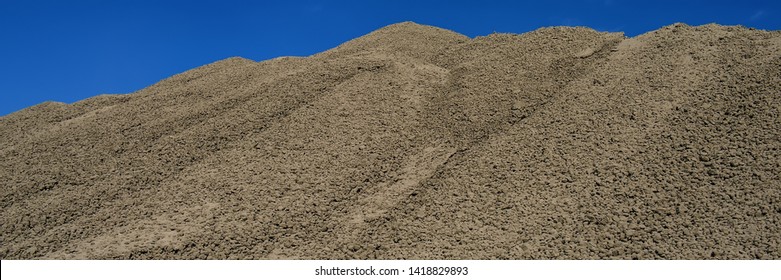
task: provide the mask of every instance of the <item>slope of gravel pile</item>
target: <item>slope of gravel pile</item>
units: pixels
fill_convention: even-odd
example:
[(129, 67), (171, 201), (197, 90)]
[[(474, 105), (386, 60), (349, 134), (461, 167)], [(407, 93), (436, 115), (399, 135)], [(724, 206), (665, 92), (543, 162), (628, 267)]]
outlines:
[(496, 34), (472, 39), (454, 32), (407, 22), (391, 25), (312, 57), (285, 57), (259, 62), (233, 57), (179, 74), (133, 94), (99, 96), (72, 104), (44, 103), (0, 118), (0, 259), (278, 259), (529, 259), (725, 259), (781, 259), (781, 32), (712, 25), (693, 27), (678, 23), (632, 38), (585, 28), (553, 27), (522, 34)]

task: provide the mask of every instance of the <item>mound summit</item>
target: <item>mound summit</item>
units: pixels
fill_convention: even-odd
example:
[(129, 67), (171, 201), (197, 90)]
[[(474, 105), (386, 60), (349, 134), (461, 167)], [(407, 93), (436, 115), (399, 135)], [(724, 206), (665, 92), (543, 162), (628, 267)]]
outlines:
[(739, 27), (674, 24), (633, 38), (584, 28), (552, 27), (521, 34), (494, 34), (473, 39), (444, 29), (407, 22), (391, 25), (311, 57), (286, 57), (259, 62), (233, 57), (178, 74), (132, 94), (98, 96), (71, 104), (43, 103), (0, 118), (0, 258), (5, 259), (515, 259), (780, 259), (781, 247), (781, 33)]

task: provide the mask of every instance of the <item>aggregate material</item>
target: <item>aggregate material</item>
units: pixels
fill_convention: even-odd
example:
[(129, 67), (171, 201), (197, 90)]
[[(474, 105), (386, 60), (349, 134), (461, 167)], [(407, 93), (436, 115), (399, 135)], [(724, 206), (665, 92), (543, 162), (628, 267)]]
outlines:
[(259, 62), (233, 57), (178, 74), (132, 94), (98, 96), (71, 104), (46, 102), (0, 118), (0, 259), (780, 259), (781, 251), (781, 32), (731, 26), (675, 24), (631, 38), (579, 27), (552, 27), (521, 34), (500, 34), (471, 38), (444, 29), (407, 22), (388, 26), (311, 57), (283, 57)]

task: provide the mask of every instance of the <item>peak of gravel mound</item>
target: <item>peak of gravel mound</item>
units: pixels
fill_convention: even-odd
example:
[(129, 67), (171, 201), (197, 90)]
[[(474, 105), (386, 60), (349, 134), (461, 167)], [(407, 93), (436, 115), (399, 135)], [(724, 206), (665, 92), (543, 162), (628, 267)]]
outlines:
[(468, 41), (468, 37), (451, 31), (431, 26), (422, 25), (411, 22), (403, 22), (384, 27), (359, 38), (349, 41), (331, 50), (324, 52), (322, 55), (329, 57), (334, 56), (376, 56), (381, 55), (397, 57), (400, 56), (417, 59), (425, 61), (429, 59), (434, 55), (444, 48)]
[(317, 55), (256, 61), (233, 57), (181, 73), (132, 94), (99, 96), (71, 104), (45, 103), (0, 118), (0, 258), (7, 259), (313, 259), (777, 259), (781, 257), (781, 163), (781, 33), (731, 26), (675, 24), (632, 38), (585, 28), (552, 27), (521, 34), (493, 34), (472, 39), (448, 30), (408, 22), (387, 26)]

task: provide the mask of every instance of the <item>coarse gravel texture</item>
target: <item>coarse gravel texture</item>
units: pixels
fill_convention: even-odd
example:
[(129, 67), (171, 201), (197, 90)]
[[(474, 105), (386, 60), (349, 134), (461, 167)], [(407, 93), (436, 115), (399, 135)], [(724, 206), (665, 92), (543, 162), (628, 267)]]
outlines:
[(522, 34), (496, 34), (472, 38), (438, 28), (408, 22), (391, 25), (311, 57), (285, 57), (259, 62), (233, 57), (179, 74), (132, 94), (96, 96), (73, 104), (43, 103), (0, 118), (0, 259), (781, 259), (781, 32), (729, 26), (674, 24), (633, 38), (581, 28), (553, 27)]

